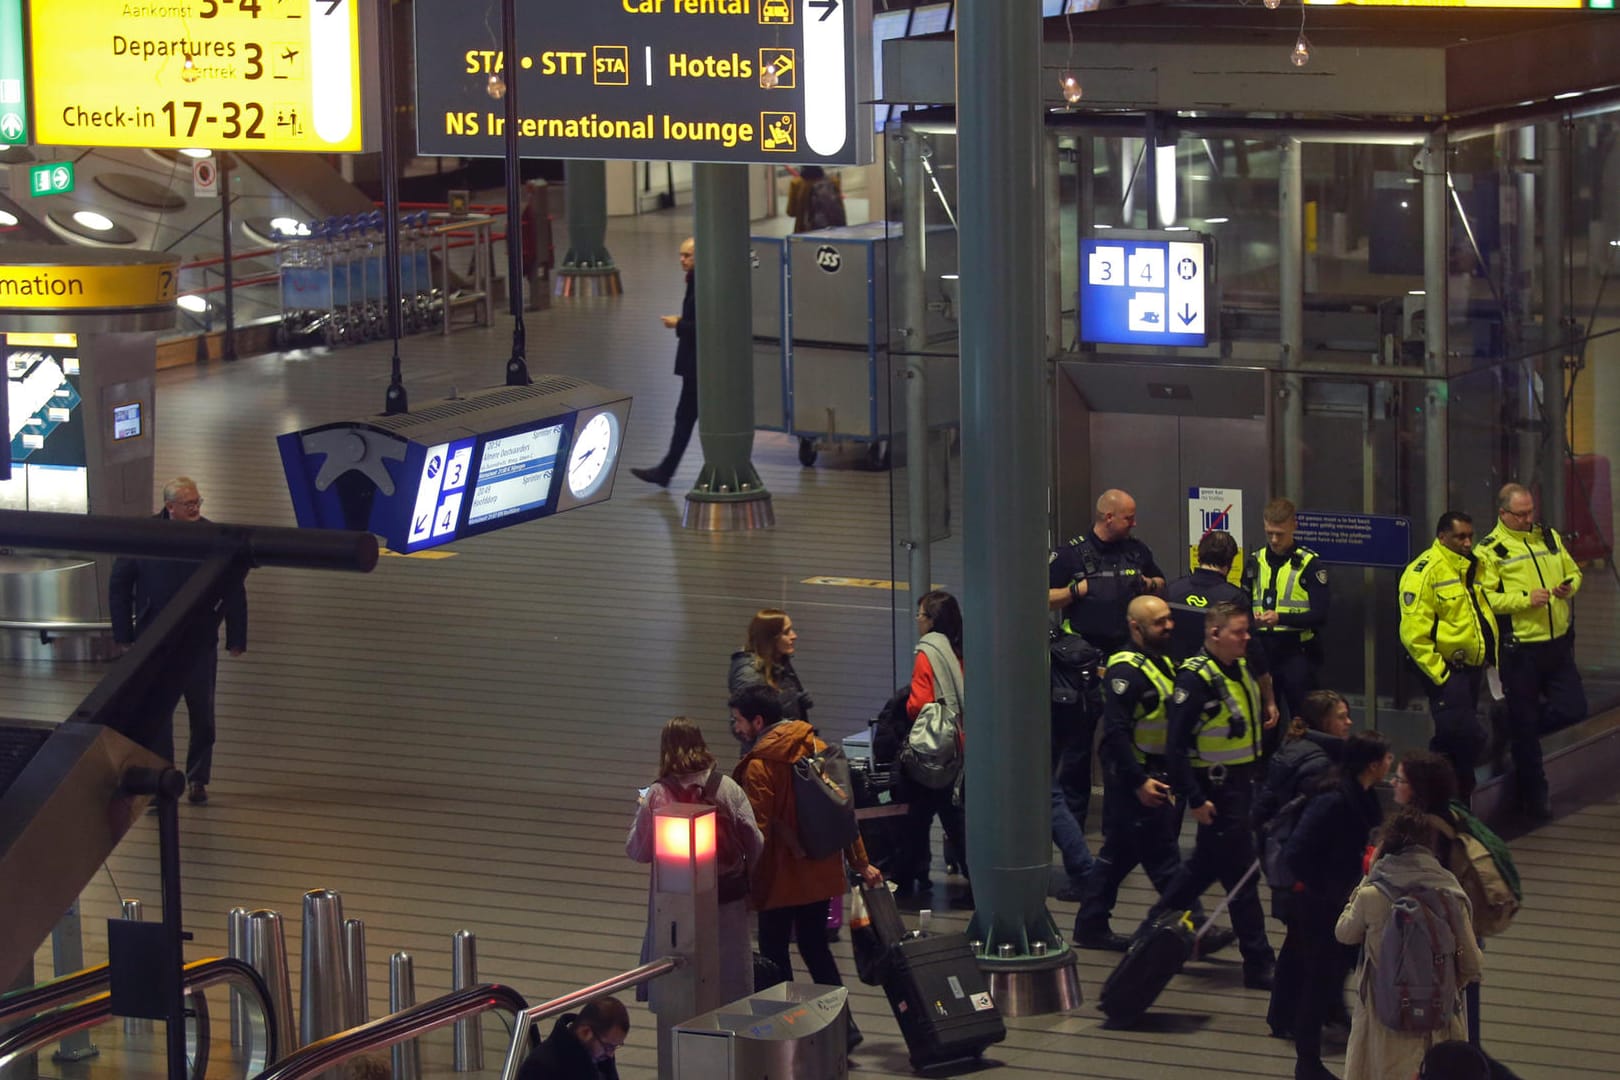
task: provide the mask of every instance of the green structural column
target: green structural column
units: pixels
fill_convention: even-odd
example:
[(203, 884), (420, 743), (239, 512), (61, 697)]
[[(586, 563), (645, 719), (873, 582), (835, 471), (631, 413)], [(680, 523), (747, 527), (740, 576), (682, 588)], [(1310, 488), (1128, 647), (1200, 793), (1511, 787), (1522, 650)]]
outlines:
[(694, 166), (695, 303), (697, 328), (699, 432), (705, 463), (683, 509), (683, 524), (688, 528), (719, 530), (774, 526), (772, 502), (751, 461), (754, 433), (753, 358), (750, 305), (751, 290), (747, 166), (726, 164), (698, 164)]
[(606, 162), (590, 160), (571, 160), (565, 163), (565, 192), (568, 247), (558, 271), (555, 289), (558, 296), (589, 295), (617, 295), (622, 291), (620, 274), (605, 243), (607, 211), (606, 180)]
[(1078, 999), (1074, 957), (1045, 908), (1050, 862), (1049, 677), (1047, 667), (1047, 494), (1050, 484), (1044, 295), (1045, 258), (1040, 0), (961, 0), (957, 42), (959, 157), (961, 403), (964, 522), (964, 596), (967, 723), (986, 737), (970, 737), (966, 777), (968, 852), (977, 907), (968, 936), (983, 943), (981, 960), (1002, 1010), (1014, 1015), (1070, 1009)]

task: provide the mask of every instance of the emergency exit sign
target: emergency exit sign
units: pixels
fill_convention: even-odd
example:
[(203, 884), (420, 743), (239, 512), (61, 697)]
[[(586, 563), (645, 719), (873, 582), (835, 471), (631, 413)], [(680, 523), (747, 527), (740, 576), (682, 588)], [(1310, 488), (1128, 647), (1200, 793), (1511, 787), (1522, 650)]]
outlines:
[(28, 143), (26, 89), (27, 83), (23, 42), (21, 0), (0, 0), (0, 145), (14, 145)]
[(35, 165), (30, 168), (30, 195), (37, 197), (70, 193), (74, 190), (75, 182), (74, 164), (65, 161)]

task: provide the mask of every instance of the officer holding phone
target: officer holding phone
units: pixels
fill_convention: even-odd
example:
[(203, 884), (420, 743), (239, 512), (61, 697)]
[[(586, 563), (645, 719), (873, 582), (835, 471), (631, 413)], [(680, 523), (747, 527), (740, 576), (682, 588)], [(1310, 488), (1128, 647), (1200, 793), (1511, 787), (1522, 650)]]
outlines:
[(1552, 812), (1539, 739), (1542, 732), (1573, 724), (1586, 716), (1587, 701), (1573, 652), (1574, 630), (1572, 599), (1582, 583), (1582, 573), (1555, 529), (1536, 520), (1535, 497), (1521, 484), (1505, 484), (1498, 496), (1498, 524), (1475, 550), (1496, 578), (1486, 597), (1501, 626), (1500, 674), (1509, 717), (1509, 744), (1518, 777), (1517, 789), (1521, 808), (1529, 817), (1545, 820)]

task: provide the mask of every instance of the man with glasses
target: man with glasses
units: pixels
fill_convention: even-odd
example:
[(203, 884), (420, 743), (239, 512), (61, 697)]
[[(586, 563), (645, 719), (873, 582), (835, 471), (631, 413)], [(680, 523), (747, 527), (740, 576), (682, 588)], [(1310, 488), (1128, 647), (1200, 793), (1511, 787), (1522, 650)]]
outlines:
[(618, 1080), (615, 1059), (616, 1052), (626, 1041), (630, 1025), (628, 1010), (617, 998), (603, 996), (590, 1000), (578, 1014), (566, 1014), (558, 1018), (549, 1037), (530, 1054), (518, 1072), (518, 1080)]
[(1450, 509), (1439, 517), (1434, 544), (1406, 568), (1399, 582), (1400, 640), (1425, 681), (1434, 727), (1429, 749), (1450, 759), (1456, 774), (1458, 797), (1466, 803), (1475, 787), (1475, 768), (1484, 740), (1475, 712), (1486, 669), (1497, 661), (1498, 626), (1488, 596), (1494, 588), (1494, 568), (1481, 562), (1473, 552), (1475, 531), (1470, 515)]
[[(196, 561), (121, 557), (115, 561), (109, 580), (109, 608), (115, 644), (122, 653), (154, 623), (199, 566)], [(215, 688), (218, 656), (216, 647), (207, 651), (183, 683), (182, 694), (188, 710), (190, 736), (185, 766), (189, 785), (188, 800), (194, 804), (207, 803), (215, 734)], [(205, 522), (201, 514), (203, 500), (194, 481), (184, 475), (168, 482), (163, 489), (164, 508), (156, 517), (184, 523)], [(247, 603), (244, 586), (238, 585), (226, 598), (224, 608), (227, 649), (232, 656), (241, 656), (246, 650)], [(171, 712), (152, 750), (173, 762), (174, 758), (173, 717)]]
[(1500, 673), (1509, 717), (1508, 739), (1517, 775), (1517, 791), (1523, 812), (1543, 821), (1552, 815), (1540, 744), (1540, 731), (1561, 728), (1586, 717), (1587, 702), (1573, 652), (1574, 632), (1572, 598), (1582, 584), (1582, 573), (1555, 528), (1537, 521), (1535, 499), (1523, 485), (1510, 482), (1498, 495), (1498, 524), (1481, 543), (1478, 557), (1494, 572), (1495, 586), (1487, 595), (1493, 613), (1499, 617), (1502, 637)]

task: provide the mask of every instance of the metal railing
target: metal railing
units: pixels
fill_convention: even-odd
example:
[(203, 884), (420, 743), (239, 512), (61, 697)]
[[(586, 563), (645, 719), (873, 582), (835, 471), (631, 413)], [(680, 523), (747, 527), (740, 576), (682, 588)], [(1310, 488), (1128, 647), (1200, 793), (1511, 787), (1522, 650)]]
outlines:
[(685, 962), (681, 957), (672, 955), (648, 963), (592, 985), (574, 991), (519, 1013), (513, 1024), (512, 1038), (500, 1080), (515, 1080), (527, 1052), (533, 1027), (539, 1021), (564, 1013), (577, 1004), (581, 1004), (599, 996), (635, 987), (678, 968)]
[[(0, 1073), (22, 1058), (69, 1035), (91, 1028), (111, 1018), (110, 971), (105, 964), (0, 998), (0, 1020), (36, 1014), (0, 1037)], [(195, 1046), (192, 1068), (193, 1077), (205, 1076), (210, 1039), (207, 1003), (202, 991), (219, 984), (230, 984), (251, 994), (257, 1001), (263, 1023), (254, 1029), (264, 1033), (248, 1047), (248, 1076), (274, 1062), (279, 1051), (268, 990), (260, 974), (244, 961), (230, 958), (213, 958), (194, 961), (185, 965), (182, 978), (196, 1019)]]
[(514, 989), (498, 984), (485, 984), (454, 992), (311, 1043), (264, 1071), (255, 1080), (299, 1080), (317, 1075), (356, 1055), (386, 1048), (493, 1009), (505, 1008), (520, 1018), (528, 1009), (527, 1001)]

